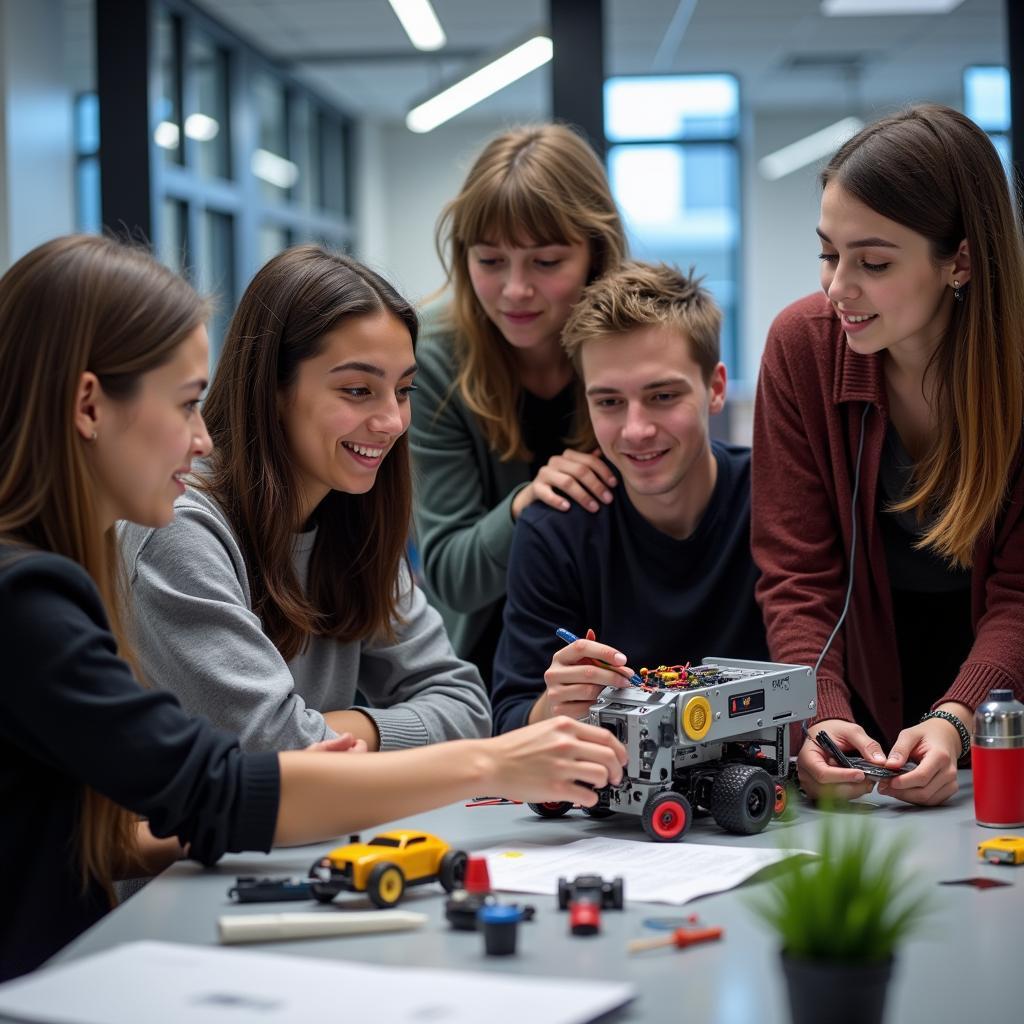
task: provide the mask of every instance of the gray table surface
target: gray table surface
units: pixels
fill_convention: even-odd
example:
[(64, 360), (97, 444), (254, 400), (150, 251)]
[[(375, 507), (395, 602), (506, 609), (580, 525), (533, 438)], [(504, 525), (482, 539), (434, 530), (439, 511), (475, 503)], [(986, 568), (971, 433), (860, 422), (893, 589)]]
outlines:
[[(537, 905), (536, 920), (520, 925), (518, 954), (508, 958), (487, 958), (479, 934), (451, 931), (444, 918), (445, 895), (438, 884), (409, 889), (401, 907), (426, 913), (428, 924), (412, 932), (251, 945), (247, 947), (297, 956), (554, 977), (629, 981), (637, 988), (637, 1000), (613, 1016), (614, 1021), (649, 1022), (672, 1020), (739, 1024), (785, 1022), (789, 1017), (775, 937), (748, 909), (753, 884), (678, 906), (630, 902), (627, 884), (625, 911), (604, 911), (600, 935), (585, 939), (569, 935), (567, 914), (557, 910), (554, 897), (521, 895), (509, 898)], [(927, 928), (901, 948), (889, 997), (887, 1022), (996, 1021), (1024, 1020), (1021, 972), (1024, 967), (1024, 867), (989, 866), (976, 859), (976, 843), (1001, 833), (975, 825), (969, 773), (961, 772), (961, 791), (942, 808), (919, 809), (874, 795), (857, 802), (850, 813), (871, 818), (883, 836), (910, 835), (906, 863), (934, 894), (936, 907)], [(225, 893), (237, 874), (305, 874), (314, 859), (335, 844), (327, 843), (257, 855), (231, 855), (212, 870), (187, 862), (174, 865), (61, 952), (51, 963), (78, 958), (123, 942), (148, 938), (214, 946), (218, 915), (314, 909), (319, 905), (300, 903), (234, 905)], [(524, 804), (467, 808), (460, 804), (393, 823), (426, 830), (469, 852), (492, 845), (531, 842), (558, 844), (593, 835), (643, 839), (637, 819), (620, 816), (596, 822), (576, 812), (557, 820), (539, 820)], [(773, 823), (758, 837), (736, 837), (721, 832), (710, 817), (697, 817), (683, 843), (761, 847), (782, 845), (816, 848), (821, 812), (802, 803), (795, 821)], [(665, 949), (628, 957), (625, 946), (630, 939), (654, 935), (642, 922), (652, 916), (679, 917), (697, 911), (704, 923), (725, 927), (724, 941), (683, 950)], [(1012, 882), (1012, 886), (981, 890), (966, 886), (938, 886), (938, 880), (986, 875)], [(347, 893), (337, 899), (356, 910), (371, 907), (364, 897)], [(820, 1020), (830, 1019), (825, 1006)]]

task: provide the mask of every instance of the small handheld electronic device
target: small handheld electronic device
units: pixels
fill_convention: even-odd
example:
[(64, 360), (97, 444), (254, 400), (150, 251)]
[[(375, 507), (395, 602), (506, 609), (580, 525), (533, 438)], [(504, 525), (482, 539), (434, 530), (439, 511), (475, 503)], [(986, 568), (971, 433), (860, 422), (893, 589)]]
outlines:
[(866, 775), (879, 778), (890, 778), (905, 774), (917, 766), (909, 761), (906, 767), (896, 769), (886, 768), (866, 759), (858, 757), (851, 758), (841, 750), (824, 730), (818, 730), (814, 737), (817, 744), (841, 767), (862, 770)]
[(272, 877), (238, 876), (234, 885), (228, 891), (228, 895), (240, 903), (309, 900), (314, 899), (310, 879), (298, 877)]

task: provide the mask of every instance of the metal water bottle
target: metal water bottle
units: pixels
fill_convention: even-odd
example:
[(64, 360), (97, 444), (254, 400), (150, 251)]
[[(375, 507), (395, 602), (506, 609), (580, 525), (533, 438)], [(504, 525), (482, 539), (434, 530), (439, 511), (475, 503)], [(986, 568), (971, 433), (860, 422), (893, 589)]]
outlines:
[(1016, 701), (1010, 689), (993, 689), (986, 700), (975, 712), (972, 759), (974, 798), (977, 823), (982, 826), (1002, 828), (1024, 827), (1024, 704)]

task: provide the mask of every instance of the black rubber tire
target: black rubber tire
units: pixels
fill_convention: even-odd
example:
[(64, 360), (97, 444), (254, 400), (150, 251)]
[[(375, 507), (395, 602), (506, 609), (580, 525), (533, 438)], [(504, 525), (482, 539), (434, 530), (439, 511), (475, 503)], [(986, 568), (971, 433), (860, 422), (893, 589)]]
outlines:
[(624, 881), (622, 877), (617, 877), (613, 879), (611, 886), (611, 905), (612, 909), (623, 909), (624, 905)]
[(332, 902), (340, 890), (335, 888), (325, 888), (325, 883), (314, 882), (311, 886), (311, 890), (316, 900), (321, 903), (328, 904)]
[(720, 827), (735, 834), (751, 835), (761, 832), (772, 818), (775, 800), (774, 779), (760, 767), (742, 764), (732, 764), (724, 766), (713, 784), (711, 796), (711, 813)]
[(572, 892), (570, 885), (566, 877), (559, 877), (557, 885), (557, 899), (559, 910), (566, 910), (569, 904)]
[(309, 871), (309, 876), (311, 883), (310, 889), (314, 897), (318, 902), (326, 904), (332, 902), (337, 894), (341, 891), (341, 887), (333, 883), (329, 878), (326, 880), (322, 879), (320, 874), (325, 868), (331, 871), (329, 858), (321, 858), (314, 862)]
[(589, 817), (595, 819), (603, 819), (609, 817), (615, 813), (611, 808), (598, 805), (592, 807), (584, 807), (580, 809)]
[[(372, 903), (379, 908), (386, 909), (394, 906), (401, 900), (405, 887), (405, 877), (400, 867), (394, 863), (385, 861), (377, 864), (371, 870), (368, 880), (366, 892)], [(387, 873), (392, 871), (396, 872), (401, 883), (397, 895), (387, 894), (381, 891), (381, 883)]]
[(664, 790), (648, 800), (643, 809), (642, 818), (643, 828), (652, 839), (658, 842), (675, 842), (682, 838), (690, 826), (693, 816), (692, 807), (687, 797), (670, 790)]
[(548, 803), (529, 803), (528, 806), (534, 813), (544, 818), (558, 818), (563, 816), (569, 812), (573, 805), (569, 802), (552, 802)]
[(462, 887), (465, 879), (468, 856), (466, 852), (459, 850), (448, 850), (442, 857), (439, 870), (439, 881), (447, 893)]

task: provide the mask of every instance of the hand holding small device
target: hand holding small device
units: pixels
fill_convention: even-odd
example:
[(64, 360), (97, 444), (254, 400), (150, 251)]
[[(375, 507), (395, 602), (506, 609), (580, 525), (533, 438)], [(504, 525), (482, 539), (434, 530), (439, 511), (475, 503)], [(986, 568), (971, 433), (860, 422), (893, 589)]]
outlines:
[(860, 757), (850, 757), (841, 750), (824, 730), (818, 730), (814, 737), (819, 746), (841, 767), (857, 769), (863, 771), (865, 775), (885, 779), (905, 774), (917, 766), (910, 762), (906, 767), (892, 769)]
[[(906, 777), (883, 782), (878, 788), (881, 793), (914, 805), (929, 806), (943, 803), (955, 794), (958, 788), (956, 769), (962, 748), (961, 738), (956, 728), (943, 718), (930, 718), (901, 731), (889, 755), (888, 764), (897, 764), (904, 760), (908, 769), (914, 769)], [(960, 717), (967, 717), (969, 709), (961, 708)], [(957, 705), (950, 704), (945, 707), (952, 711)]]
[(865, 773), (860, 767), (853, 766), (847, 767), (820, 744), (812, 741), (817, 733), (825, 729), (829, 738), (848, 761), (847, 750), (875, 765), (885, 766), (885, 755), (878, 743), (869, 736), (861, 726), (847, 720), (831, 719), (815, 723), (809, 730), (797, 756), (797, 770), (802, 791), (813, 800), (826, 795), (831, 799), (842, 801), (853, 800), (872, 792), (880, 778)]

